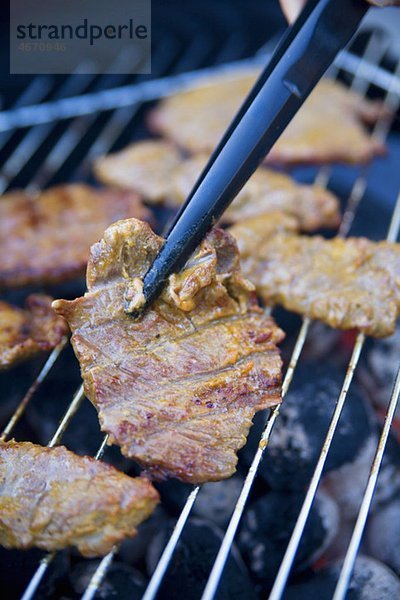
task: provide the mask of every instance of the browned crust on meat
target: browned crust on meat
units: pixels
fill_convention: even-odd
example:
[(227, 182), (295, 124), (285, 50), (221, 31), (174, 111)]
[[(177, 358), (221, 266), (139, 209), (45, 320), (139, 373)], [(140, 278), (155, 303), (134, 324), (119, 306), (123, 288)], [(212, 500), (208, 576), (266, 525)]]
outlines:
[(269, 235), (260, 218), (257, 223), (253, 220), (231, 228), (231, 233), (236, 237), (242, 256), (243, 271), (255, 283), (258, 293), (265, 302), (281, 304), (287, 309), (324, 322), (333, 327), (343, 329), (356, 329), (368, 335), (379, 337), (391, 335), (394, 331), (400, 308), (400, 244), (384, 242), (373, 242), (364, 238), (333, 239), (328, 240), (318, 236), (300, 236), (290, 232), (291, 226), (287, 223), (281, 226), (281, 232), (275, 235)]
[[(319, 164), (329, 162), (364, 163), (385, 151), (384, 145), (369, 135), (361, 123), (373, 123), (385, 113), (382, 103), (362, 98), (356, 93), (348, 90), (340, 83), (326, 79), (321, 81), (266, 158), (267, 162), (281, 165), (304, 164)], [(149, 114), (149, 125), (153, 131), (166, 137), (192, 153), (204, 152), (211, 153), (216, 145), (256, 79), (258, 73), (250, 72), (227, 76), (216, 76), (210, 79), (208, 84), (200, 85), (183, 91), (165, 99)]]
[(68, 320), (73, 332), (72, 342), (81, 367), (86, 393), (98, 410), (102, 429), (109, 433), (111, 442), (118, 444), (125, 455), (137, 461), (156, 477), (174, 476), (191, 483), (219, 480), (230, 476), (235, 471), (238, 449), (244, 444), (255, 412), (279, 403), (281, 399), (281, 360), (276, 346), (284, 334), (257, 305), (252, 285), (241, 276), (236, 245), (230, 234), (214, 229), (180, 274), (172, 276), (161, 297), (137, 321), (124, 312), (124, 302), (135, 300), (140, 282), (164, 242), (145, 224), (133, 219), (118, 223), (107, 229), (103, 240), (92, 248), (87, 274), (88, 291), (86, 295), (71, 302), (59, 299), (52, 306)]
[[(146, 140), (131, 145), (119, 152), (98, 159), (94, 166), (95, 173), (102, 183), (132, 189), (143, 195), (146, 201), (152, 204), (163, 204), (176, 208), (182, 204), (189, 194), (197, 178), (207, 163), (207, 154), (201, 154), (185, 159), (174, 145), (162, 140)], [(253, 175), (223, 215), (221, 221), (225, 223), (236, 223), (248, 218), (280, 211), (296, 217), (302, 230), (311, 231), (322, 227), (335, 228), (340, 222), (340, 211), (338, 199), (330, 192), (315, 185), (299, 184), (287, 175), (261, 167)]]
[(68, 332), (68, 326), (65, 320), (54, 312), (51, 305), (53, 299), (48, 295), (29, 295), (25, 303), (25, 309), (21, 309), (6, 302), (0, 301), (0, 369), (5, 369), (30, 358), (42, 352), (48, 352), (54, 348)]
[(0, 544), (7, 548), (27, 549), (35, 547), (50, 551), (59, 550), (72, 546), (76, 547), (82, 555), (88, 557), (105, 555), (117, 544), (126, 538), (137, 534), (136, 527), (152, 513), (159, 500), (157, 492), (145, 478), (130, 478), (109, 465), (85, 456), (78, 456), (63, 447), (45, 448), (28, 442), (18, 443), (13, 441), (0, 444)]
[(100, 238), (105, 228), (114, 221), (131, 216), (151, 220), (151, 214), (134, 192), (125, 190), (107, 189), (97, 189), (81, 184), (72, 184), (54, 187), (42, 192), (38, 195), (30, 194), (21, 190), (9, 192), (0, 198), (0, 253), (2, 257), (0, 268), (0, 288), (19, 286), (47, 282), (51, 283), (66, 280), (83, 274), (87, 262), (90, 246)]

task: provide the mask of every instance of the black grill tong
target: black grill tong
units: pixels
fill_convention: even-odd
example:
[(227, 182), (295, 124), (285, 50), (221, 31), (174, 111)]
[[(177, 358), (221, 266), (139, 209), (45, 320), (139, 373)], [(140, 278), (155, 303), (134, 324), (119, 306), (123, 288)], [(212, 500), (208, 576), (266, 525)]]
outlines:
[(144, 278), (144, 293), (146, 304), (139, 312), (132, 314), (136, 317), (151, 304), (161, 291), (169, 275), (183, 267), (189, 257), (210, 229), (215, 224), (275, 143), (339, 52), (347, 45), (368, 9), (367, 0), (309, 0), (296, 21), (288, 30), (279, 44), (271, 59), (225, 133), (172, 224), (163, 247)]

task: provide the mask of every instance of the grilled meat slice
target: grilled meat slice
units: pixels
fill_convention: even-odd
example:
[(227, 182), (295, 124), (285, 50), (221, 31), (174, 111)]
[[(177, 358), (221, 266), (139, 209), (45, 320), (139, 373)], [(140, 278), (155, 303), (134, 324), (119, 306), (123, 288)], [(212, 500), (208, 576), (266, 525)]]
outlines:
[(128, 537), (132, 537), (137, 533), (136, 527), (152, 513), (158, 502), (158, 494), (149, 481), (143, 478), (131, 478), (113, 467), (89, 457), (77, 455), (63, 447), (47, 448), (27, 442), (19, 443), (12, 441), (7, 443), (0, 443), (0, 544), (8, 548), (25, 549), (35, 547), (51, 551), (75, 546), (82, 555), (89, 557), (107, 554), (113, 546)]
[(74, 184), (54, 187), (42, 192), (38, 196), (22, 191), (13, 191), (4, 195), (0, 200), (0, 288), (47, 282), (62, 281), (83, 274), (87, 261), (91, 244), (98, 240), (107, 226), (120, 219), (132, 216), (147, 220), (151, 218), (151, 214), (134, 192), (111, 189), (98, 189), (80, 184)]
[(267, 229), (267, 220), (258, 219), (232, 227), (230, 231), (237, 239), (241, 254), (243, 272), (255, 283), (258, 292), (265, 302), (282, 304), (287, 309), (322, 321), (333, 327), (343, 329), (357, 329), (376, 338), (393, 334), (400, 309), (400, 244), (384, 242), (373, 242), (364, 238), (332, 239), (328, 240), (318, 236), (301, 236), (290, 232), (290, 223), (281, 223), (281, 232), (273, 236)]
[(170, 204), (174, 206), (178, 204), (173, 192), (173, 181), (175, 172), (183, 161), (181, 153), (173, 144), (167, 141), (151, 139), (133, 143), (121, 151), (98, 158), (94, 164), (94, 171), (97, 177), (102, 183), (124, 189), (130, 189), (140, 193), (150, 204)]
[[(290, 165), (296, 163), (320, 163), (336, 161), (355, 163), (369, 161), (375, 154), (384, 152), (382, 144), (371, 138), (363, 127), (362, 122), (373, 123), (382, 113), (382, 103), (366, 100), (333, 80), (323, 80), (318, 85), (267, 156), (267, 161), (274, 164)], [(256, 71), (243, 71), (235, 75), (214, 77), (205, 84), (190, 88), (162, 101), (159, 106), (150, 113), (149, 124), (154, 131), (177, 143), (181, 147), (193, 153), (202, 152), (211, 153), (257, 78)]]
[(52, 298), (46, 295), (32, 294), (27, 299), (25, 303), (25, 310), (0, 300), (0, 369), (5, 369), (30, 358), (34, 355), (52, 350), (68, 332), (68, 327), (66, 321), (54, 312), (51, 306)]
[(155, 235), (147, 224), (133, 219), (117, 223), (107, 229), (103, 240), (92, 247), (87, 273), (88, 293), (74, 301), (58, 300), (53, 303), (55, 310), (66, 318), (73, 330), (72, 343), (80, 363), (86, 394), (97, 408), (102, 429), (110, 434), (110, 441), (119, 445), (124, 455), (136, 460), (156, 477), (173, 476), (192, 483), (221, 480), (230, 476), (235, 470), (238, 449), (244, 445), (254, 413), (281, 401), (281, 360), (276, 345), (283, 339), (283, 333), (257, 305), (252, 285), (241, 277), (236, 244), (231, 236), (222, 230), (213, 230), (195, 253), (181, 273), (172, 275), (161, 297), (137, 321), (124, 311), (124, 302), (133, 310), (142, 302), (142, 279), (163, 244), (163, 239)]
[[(207, 161), (207, 155), (203, 154), (184, 159), (176, 148), (169, 142), (158, 140), (148, 140), (133, 144), (120, 152), (98, 159), (95, 164), (95, 171), (98, 178), (104, 183), (137, 191), (150, 203), (164, 203), (175, 208), (183, 203)], [(223, 215), (222, 222), (235, 223), (247, 218), (277, 211), (281, 211), (294, 216), (298, 219), (302, 230), (310, 231), (323, 227), (337, 227), (340, 221), (339, 202), (333, 194), (315, 185), (300, 185), (287, 175), (260, 167), (253, 175)]]

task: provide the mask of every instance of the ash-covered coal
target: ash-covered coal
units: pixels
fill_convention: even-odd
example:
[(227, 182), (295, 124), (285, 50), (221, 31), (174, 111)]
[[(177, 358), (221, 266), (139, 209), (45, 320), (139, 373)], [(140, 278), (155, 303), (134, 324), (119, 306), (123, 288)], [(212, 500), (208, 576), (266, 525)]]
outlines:
[[(308, 485), (318, 459), (341, 388), (344, 376), (343, 372), (331, 364), (308, 362), (298, 366), (292, 385), (283, 403), (267, 447), (266, 456), (259, 472), (275, 490), (302, 490)], [(325, 466), (325, 471), (331, 471), (354, 461), (370, 437), (373, 433), (373, 427), (367, 406), (357, 385), (352, 383)]]
[[(359, 556), (356, 561), (349, 588), (345, 600), (393, 600), (400, 597), (400, 580), (393, 571), (380, 562), (366, 556)], [(335, 589), (343, 561), (338, 561), (326, 567), (313, 576), (309, 577), (304, 581), (288, 587), (283, 595), (283, 600), (309, 600), (313, 598), (320, 600), (331, 600)]]
[[(249, 506), (242, 523), (238, 540), (239, 548), (246, 563), (255, 579), (264, 586), (270, 587), (277, 573), (288, 544), (304, 499), (304, 493), (294, 493), (271, 492)], [(314, 503), (296, 556), (293, 572), (298, 572), (308, 567), (319, 558), (336, 534), (339, 519), (337, 506), (334, 501), (325, 494), (319, 492)]]
[(227, 480), (203, 485), (193, 508), (193, 514), (204, 519), (211, 521), (223, 529), (225, 529), (230, 519), (244, 482), (243, 478), (238, 473)]
[[(200, 599), (223, 538), (223, 532), (213, 524), (197, 518), (191, 518), (185, 527), (178, 545), (157, 596), (158, 600), (168, 600), (175, 599), (196, 600)], [(237, 548), (234, 543), (226, 565), (216, 596), (216, 600), (256, 600), (257, 596), (254, 585), (251, 579)], [(148, 549), (147, 562), (149, 574), (153, 572), (164, 548), (172, 532), (175, 521), (173, 521), (168, 528), (162, 530)]]
[(370, 555), (391, 567), (400, 577), (400, 498), (398, 497), (376, 512), (369, 518), (366, 534), (367, 548)]
[[(342, 516), (348, 519), (356, 518), (358, 513), (369, 475), (378, 443), (378, 430), (366, 442), (354, 461), (341, 467), (327, 474), (324, 478), (324, 486), (336, 499), (340, 507)], [(400, 491), (400, 447), (397, 441), (393, 436), (389, 436), (370, 512), (372, 513), (382, 505), (398, 495)]]

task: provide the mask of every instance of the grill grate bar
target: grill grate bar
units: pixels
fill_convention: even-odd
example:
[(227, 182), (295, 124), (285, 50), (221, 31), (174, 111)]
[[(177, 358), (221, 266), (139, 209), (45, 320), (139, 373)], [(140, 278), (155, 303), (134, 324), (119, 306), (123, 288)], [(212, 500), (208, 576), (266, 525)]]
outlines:
[(349, 585), (352, 572), (361, 541), (376, 486), (383, 457), (398, 401), (400, 393), (400, 368), (399, 368), (385, 419), (384, 426), (379, 441), (367, 484), (349, 546), (345, 558), (334, 595), (333, 600), (344, 600)]
[(278, 600), (281, 596), (287, 581), (298, 546), (311, 509), (330, 447), (347, 395), (363, 346), (365, 339), (364, 334), (358, 334), (340, 394), (316, 467), (294, 529), (292, 535), (269, 598), (269, 600)]
[[(68, 127), (57, 141), (48, 155), (40, 170), (39, 170), (30, 186), (41, 189), (48, 184), (50, 180), (57, 172), (87, 133), (98, 117), (98, 113), (93, 113), (84, 117), (78, 117), (74, 119), (69, 123)], [(129, 68), (132, 57), (132, 51), (123, 51), (117, 58), (114, 63), (110, 68), (110, 72), (103, 73), (96, 82), (95, 88), (100, 91), (109, 78), (111, 73), (115, 70), (122, 73)], [(126, 76), (122, 74), (120, 75), (115, 75), (115, 84), (121, 84)]]
[(24, 593), (21, 598), (21, 600), (31, 600), (40, 584), (46, 572), (48, 567), (54, 558), (55, 556), (55, 552), (50, 553), (42, 559), (38, 568), (32, 578)]
[[(106, 153), (109, 151), (118, 139), (125, 127), (133, 117), (141, 106), (141, 102), (133, 103), (133, 106), (122, 107), (114, 111), (114, 112), (109, 122), (104, 129), (103, 134), (97, 138), (96, 142), (92, 146), (87, 156), (86, 165), (90, 164), (94, 158)], [(187, 60), (188, 56), (192, 56), (193, 52), (193, 45), (197, 40), (193, 40), (192, 48), (189, 48), (187, 54), (180, 56), (178, 62), (175, 66), (175, 70), (179, 72), (182, 68)], [(168, 69), (168, 65), (166, 63), (163, 70)], [(163, 50), (164, 58), (166, 53), (164, 46)]]
[(4, 442), (14, 429), (22, 416), (35, 393), (41, 384), (45, 379), (63, 350), (67, 346), (68, 338), (64, 337), (58, 345), (54, 348), (37, 376), (25, 394), (2, 432), (0, 436), (0, 442)]
[[(9, 157), (2, 167), (0, 179), (0, 193), (4, 192), (10, 184), (14, 177), (18, 174), (31, 158), (48, 136), (54, 129), (56, 123), (50, 122), (30, 130)], [(89, 76), (88, 75), (82, 76), (86, 68), (86, 63), (82, 63), (66, 80), (60, 88), (55, 94), (55, 98), (61, 98), (69, 93), (78, 94), (84, 91), (89, 83), (94, 79), (95, 75)], [(23, 108), (15, 110), (29, 110), (29, 107)], [(80, 78), (75, 76), (80, 74)]]
[[(85, 172), (89, 170), (94, 159), (99, 156), (108, 153), (120, 136), (125, 128), (136, 114), (142, 103), (136, 103), (131, 106), (122, 107), (114, 111), (111, 117), (100, 134), (90, 148), (82, 165), (75, 174), (75, 177), (80, 176)], [(163, 45), (163, 60), (161, 72), (167, 71), (171, 62), (176, 58), (177, 47), (173, 44)], [(181, 64), (178, 61), (178, 66)]]
[(101, 561), (95, 571), (83, 595), (82, 596), (82, 600), (91, 600), (93, 599), (107, 572), (112, 563), (112, 561), (117, 550), (117, 547), (114, 547)]
[[(42, 78), (36, 77), (26, 89), (20, 95), (14, 103), (12, 107), (13, 110), (36, 103), (41, 102), (48, 94), (52, 88), (54, 83), (49, 77)], [(12, 130), (0, 133), (0, 147), (3, 148), (15, 132)]]
[(200, 486), (196, 486), (189, 495), (178, 519), (172, 534), (164, 550), (146, 590), (142, 600), (150, 600), (154, 598), (158, 590), (159, 586), (166, 571), (175, 549), (195, 501), (200, 490)]

